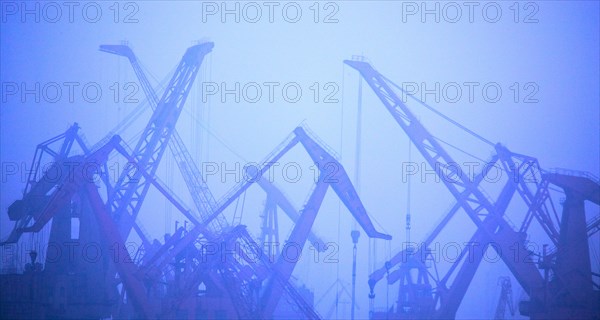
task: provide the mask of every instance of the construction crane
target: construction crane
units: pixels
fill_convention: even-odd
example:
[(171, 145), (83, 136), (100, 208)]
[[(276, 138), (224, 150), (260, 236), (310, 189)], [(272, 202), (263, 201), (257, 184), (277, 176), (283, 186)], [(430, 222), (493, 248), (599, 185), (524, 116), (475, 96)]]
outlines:
[[(77, 166), (77, 152), (89, 152), (84, 139), (79, 133), (79, 125), (75, 123), (67, 129), (64, 133), (47, 140), (37, 146), (27, 179), (22, 199), (17, 200), (7, 208), (9, 219), (16, 220), (14, 228), (8, 237), (1, 243), (3, 252), (12, 251), (16, 248), (27, 248), (32, 261), (25, 265), (23, 274), (2, 275), (2, 289), (0, 298), (3, 315), (10, 318), (24, 318), (63, 317), (66, 313), (86, 317), (94, 315), (107, 318), (111, 313), (111, 305), (108, 301), (118, 296), (116, 288), (102, 277), (82, 277), (83, 272), (102, 275), (106, 267), (101, 263), (94, 263), (80, 259), (82, 243), (94, 243), (97, 249), (107, 252), (108, 248), (98, 236), (97, 225), (94, 218), (82, 213), (87, 207), (75, 204), (74, 199), (65, 199), (60, 197), (60, 191), (64, 191), (64, 184), (70, 181), (77, 172), (83, 169)], [(67, 301), (59, 292), (73, 293), (65, 283), (76, 279), (79, 291), (76, 297)], [(88, 231), (73, 238), (71, 226), (74, 219), (80, 221), (80, 228)], [(61, 203), (54, 208), (59, 211), (56, 216), (48, 214), (47, 205)], [(51, 218), (52, 223), (48, 239), (42, 230)], [(29, 298), (19, 295), (19, 288), (28, 288)], [(15, 263), (15, 271), (19, 269), (17, 255), (10, 263)], [(47, 243), (52, 246), (51, 251), (55, 253), (49, 257)], [(31, 233), (31, 237), (21, 237), (24, 232)], [(56, 255), (56, 252), (60, 253), (67, 252), (71, 253)], [(80, 196), (81, 191), (75, 196)]]
[[(430, 166), (434, 168), (454, 197), (478, 228), (468, 243), (483, 244), (482, 250), (465, 250), (460, 254), (470, 263), (463, 263), (449, 289), (439, 287), (437, 294), (445, 296), (439, 298), (441, 304), (437, 312), (440, 317), (454, 317), (460, 303), (477, 268), (483, 257), (483, 253), (489, 243), (494, 242), (499, 245), (500, 250), (505, 249), (504, 252), (509, 252), (509, 246), (516, 244), (521, 254), (527, 252), (523, 237), (515, 232), (503, 218), (495, 207), (484, 195), (467, 175), (462, 172), (460, 167), (451, 164), (457, 164), (442, 147), (438, 141), (425, 129), (392, 89), (389, 83), (366, 62), (350, 61), (345, 61), (345, 63), (358, 70), (397, 122), (407, 134), (416, 148), (424, 157)], [(528, 290), (539, 290), (542, 286), (542, 279), (536, 267), (522, 259), (514, 259), (505, 255), (503, 259), (507, 265), (517, 273), (524, 287)], [(444, 179), (450, 176), (459, 177), (455, 180)], [(498, 235), (495, 230), (504, 233)], [(442, 229), (445, 224), (439, 225)], [(446, 276), (443, 281), (450, 278)], [(503, 206), (507, 205), (506, 201)]]
[[(82, 139), (78, 134), (79, 127), (76, 122), (64, 133), (40, 143), (36, 149), (28, 176), (22, 199), (16, 201), (8, 207), (8, 215), (10, 220), (15, 222), (15, 226), (11, 233), (1, 244), (14, 243), (18, 241), (23, 232), (30, 231), (39, 231), (47, 223), (48, 219), (41, 214), (41, 210), (48, 201), (53, 193), (68, 177), (65, 173), (73, 170), (69, 161), (71, 150), (74, 144), (77, 144), (82, 150), (87, 151), (87, 147)], [(51, 157), (52, 161), (52, 166), (45, 171), (39, 179), (37, 179), (43, 166), (42, 161), (46, 155)], [(53, 148), (53, 145), (61, 142), (59, 148)]]
[[(328, 187), (331, 186), (369, 237), (390, 240), (391, 236), (377, 232), (370, 220), (353, 186), (342, 165), (323, 147), (316, 141), (310, 137), (302, 126), (294, 129), (295, 140), (301, 143), (315, 163), (332, 163), (338, 170), (329, 173), (320, 171), (319, 179), (292, 232), (287, 243), (292, 243), (302, 248), (308, 236)], [(268, 280), (264, 290), (265, 296), (262, 303), (263, 317), (270, 317), (275, 309), (283, 288), (277, 285), (276, 278), (289, 279), (295, 266), (295, 262), (291, 262), (281, 254), (274, 267), (275, 271)]]
[[(68, 158), (71, 169), (68, 174), (63, 174), (59, 183), (47, 200), (36, 207), (33, 216), (35, 223), (31, 227), (20, 229), (24, 232), (34, 232), (38, 231), (63, 208), (69, 204), (76, 193), (85, 188), (92, 201), (94, 212), (98, 214), (99, 223), (109, 243), (123, 243), (112, 220), (106, 210), (98, 192), (98, 188), (90, 177), (94, 174), (93, 170), (106, 162), (108, 155), (121, 140), (117, 135), (107, 144), (86, 156), (72, 156)], [(132, 276), (133, 272), (128, 269), (134, 266), (125, 259), (117, 259), (115, 263), (124, 283), (131, 292), (131, 296), (139, 306), (145, 316), (151, 316), (147, 311), (151, 308), (146, 305), (144, 300), (136, 298), (145, 296), (145, 290), (143, 284)], [(36, 202), (26, 195), (22, 203), (24, 207), (28, 209), (28, 201)], [(46, 184), (46, 175), (36, 184), (40, 188)], [(73, 141), (72, 136), (67, 135), (63, 146), (68, 145), (68, 141)], [(78, 126), (73, 126), (69, 133), (75, 134)], [(65, 152), (69, 148), (62, 148)], [(107, 220), (110, 224), (106, 225)]]
[(510, 313), (513, 317), (515, 313), (515, 309), (513, 301), (513, 294), (511, 281), (509, 277), (506, 276), (498, 278), (498, 284), (501, 288), (501, 290), (496, 309), (494, 319), (505, 319), (506, 309), (508, 307)]
[[(416, 256), (427, 257), (428, 246), (460, 207), (476, 225), (477, 230), (461, 253), (457, 262), (452, 265), (448, 273), (440, 280), (435, 281), (437, 285), (433, 299), (429, 299), (417, 312), (430, 317), (453, 318), (475, 273), (485, 251), (491, 243), (520, 284), (529, 295), (531, 300), (523, 305), (520, 313), (538, 317), (556, 317), (566, 313), (586, 315), (593, 315), (595, 304), (583, 299), (586, 303), (580, 306), (571, 303), (567, 308), (556, 307), (562, 311), (558, 313), (551, 311), (554, 305), (546, 303), (545, 294), (548, 289), (536, 266), (531, 260), (530, 253), (525, 244), (527, 226), (516, 232), (503, 215), (514, 193), (518, 192), (529, 206), (528, 221), (535, 216), (553, 242), (557, 242), (558, 234), (541, 200), (544, 190), (538, 186), (537, 193), (532, 193), (523, 185), (524, 179), (510, 179), (503, 188), (496, 202), (492, 203), (478, 186), (485, 175), (484, 171), (471, 180), (442, 147), (440, 141), (430, 134), (411, 112), (393, 89), (403, 90), (377, 71), (367, 62), (346, 60), (346, 64), (359, 71), (362, 76), (395, 120), (409, 137), (411, 141), (440, 178), (458, 202), (436, 227)], [(510, 163), (511, 157), (528, 158), (511, 152), (501, 145), (491, 143), (450, 119), (438, 113), (451, 122), (496, 148), (497, 154), (492, 157), (491, 165), (497, 162), (514, 177), (521, 177), (524, 173)], [(370, 297), (374, 298), (373, 287), (388, 272), (390, 267), (402, 262), (406, 262), (414, 254), (405, 250), (397, 254), (384, 268), (374, 271), (369, 280), (371, 291)], [(411, 267), (398, 269), (396, 277), (389, 276), (388, 283), (400, 278), (409, 270), (416, 268), (424, 273), (425, 260), (421, 260)], [(404, 308), (399, 296), (397, 313), (388, 316), (403, 318), (415, 316), (411, 307)], [(427, 274), (423, 273), (422, 279), (417, 285), (428, 288)], [(458, 268), (451, 285), (447, 286), (450, 275)], [(564, 286), (573, 296), (575, 287)], [(472, 245), (481, 245), (481, 249), (473, 250)], [(515, 252), (514, 256), (502, 254), (510, 251)]]

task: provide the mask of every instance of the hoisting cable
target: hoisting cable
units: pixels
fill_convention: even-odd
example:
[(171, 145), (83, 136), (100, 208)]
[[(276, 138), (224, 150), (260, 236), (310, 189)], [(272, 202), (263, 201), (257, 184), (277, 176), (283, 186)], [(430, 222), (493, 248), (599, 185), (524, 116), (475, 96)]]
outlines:
[[(433, 136), (434, 139), (464, 154), (482, 162), (487, 162), (487, 161), (468, 152), (446, 141), (437, 137)], [(503, 168), (499, 168), (499, 169), (504, 170)]]
[(388, 82), (418, 103), (425, 107), (437, 115), (441, 117), (451, 123), (483, 142), (493, 147), (496, 145), (494, 143), (471, 130), (462, 125), (456, 121), (445, 115), (437, 110), (426, 103), (415, 97), (389, 79), (382, 75), (380, 76)]
[(244, 157), (237, 152), (222, 138), (207, 125), (204, 122), (193, 115), (192, 115), (190, 111), (186, 109), (183, 110), (202, 127), (202, 129), (206, 130), (206, 132), (218, 141), (224, 147), (234, 155), (238, 157), (241, 160), (245, 162), (249, 162)]
[[(147, 105), (151, 102), (146, 98), (140, 103), (126, 116), (102, 139), (91, 148), (91, 150), (95, 150), (101, 146), (100, 144), (106, 141), (116, 134), (120, 134), (123, 132), (133, 124), (135, 120), (137, 120), (142, 113), (147, 110)], [(175, 69), (175, 67), (163, 80), (158, 86), (156, 92), (162, 91), (170, 77), (174, 73)]]

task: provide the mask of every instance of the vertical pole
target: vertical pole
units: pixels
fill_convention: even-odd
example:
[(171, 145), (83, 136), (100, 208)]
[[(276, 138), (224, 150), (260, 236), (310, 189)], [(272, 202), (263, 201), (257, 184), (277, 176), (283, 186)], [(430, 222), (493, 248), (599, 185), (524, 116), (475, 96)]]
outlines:
[[(362, 122), (362, 77), (359, 77), (358, 92), (357, 122), (356, 146), (355, 159), (355, 184), (357, 192), (360, 194), (360, 171), (361, 149)], [(356, 227), (356, 222), (354, 224)]]
[(542, 257), (544, 273), (544, 284), (543, 305), (547, 307), (547, 287), (548, 285), (549, 267), (547, 264), (547, 244), (544, 244), (543, 247), (543, 257)]
[[(358, 76), (358, 85), (357, 118), (356, 131), (357, 129), (356, 140), (355, 165), (355, 184), (357, 193), (360, 194), (360, 172), (361, 150), (362, 124), (362, 77)], [(355, 312), (355, 301), (356, 279), (356, 268), (357, 248), (357, 244), (360, 233), (357, 229), (357, 224), (354, 220), (353, 229), (351, 235), (353, 242), (353, 254), (352, 277), (351, 319), (354, 320)], [(370, 238), (369, 240), (369, 260), (371, 259), (370, 248), (371, 250)], [(357, 59), (362, 61), (364, 58), (358, 55)], [(370, 267), (370, 260), (369, 265)]]
[[(411, 220), (411, 177), (409, 174), (407, 184), (407, 199), (406, 220), (406, 233), (407, 249), (410, 244), (411, 238), (410, 240)], [(409, 163), (413, 162), (412, 161), (411, 149), (412, 143), (409, 138), (408, 147), (408, 153)]]
[(356, 266), (357, 248), (357, 244), (360, 234), (361, 233), (357, 230), (353, 230), (352, 232), (351, 230), (351, 235), (353, 243), (353, 254), (352, 277), (352, 295), (351, 300), (352, 298), (351, 305), (351, 319), (354, 320), (355, 304), (356, 279)]

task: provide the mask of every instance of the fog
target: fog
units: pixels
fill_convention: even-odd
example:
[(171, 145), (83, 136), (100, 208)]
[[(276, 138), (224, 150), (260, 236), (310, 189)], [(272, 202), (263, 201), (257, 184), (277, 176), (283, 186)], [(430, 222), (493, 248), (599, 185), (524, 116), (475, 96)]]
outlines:
[[(350, 292), (352, 276), (352, 240), (349, 232), (357, 228), (361, 233), (357, 247), (356, 318), (369, 318), (368, 275), (401, 249), (407, 238), (405, 215), (410, 200), (411, 241), (419, 242), (426, 237), (456, 200), (432, 170), (365, 81), (342, 60), (363, 56), (376, 70), (440, 112), (493, 143), (500, 143), (514, 152), (537, 158), (542, 168), (566, 168), (600, 175), (599, 3), (595, 2), (484, 2), (466, 3), (378, 1), (296, 2), (250, 2), (140, 1), (79, 3), (71, 7), (65, 3), (3, 2), (0, 58), (2, 87), (1, 130), (1, 239), (14, 228), (5, 211), (22, 193), (35, 147), (77, 122), (90, 145), (94, 145), (147, 99), (127, 59), (99, 51), (99, 45), (127, 43), (132, 48), (157, 91), (167, 83), (186, 49), (199, 42), (214, 41), (214, 49), (207, 55), (176, 126), (217, 201), (245, 177), (243, 167), (250, 163), (261, 163), (298, 125), (305, 125), (338, 155), (377, 230), (392, 236), (392, 240), (369, 240), (332, 190), (328, 191), (312, 230), (332, 246), (318, 255), (307, 243), (293, 274), (293, 281), (314, 290), (316, 309), (324, 317), (350, 318), (350, 295), (342, 294), (337, 303), (335, 297), (342, 285), (323, 296), (338, 279)], [(408, 107), (431, 134), (449, 144), (442, 145), (458, 163), (477, 162), (479, 167), (495, 152), (492, 147), (405, 96)], [(457, 318), (492, 318), (500, 292), (498, 276), (513, 276), (501, 260), (482, 263), (458, 311)], [(300, 210), (313, 187), (317, 168), (300, 144), (284, 156), (272, 171), (274, 181)], [(160, 239), (186, 220), (158, 192), (150, 191), (137, 218), (154, 238)], [(251, 186), (242, 200), (234, 202), (223, 214), (229, 223), (242, 222), (255, 237), (260, 236), (265, 194), (258, 186)], [(461, 209), (437, 240), (441, 270), (449, 268), (453, 253), (447, 243), (465, 243), (476, 228)], [(194, 205), (171, 154), (167, 151), (156, 174), (189, 208)], [(397, 300), (398, 284), (387, 286), (384, 278), (376, 287), (375, 310), (389, 309)], [(121, 135), (132, 149), (152, 112), (148, 107)], [(507, 217), (519, 227), (526, 211), (522, 203), (508, 206)], [(280, 242), (289, 237), (293, 223), (279, 210)], [(539, 228), (532, 227), (529, 239), (540, 248), (548, 241)], [(487, 181), (481, 186), (495, 200), (502, 186), (500, 181)], [(598, 234), (591, 241), (593, 270), (599, 272)], [(21, 238), (25, 252), (41, 237), (26, 234)], [(357, 149), (359, 85), (362, 89), (359, 145)], [(515, 300), (525, 295), (516, 280), (512, 278)], [(586, 206), (588, 220), (599, 214), (598, 206)], [(406, 164), (416, 164), (417, 171), (408, 175)], [(556, 204), (564, 194), (554, 193)]]

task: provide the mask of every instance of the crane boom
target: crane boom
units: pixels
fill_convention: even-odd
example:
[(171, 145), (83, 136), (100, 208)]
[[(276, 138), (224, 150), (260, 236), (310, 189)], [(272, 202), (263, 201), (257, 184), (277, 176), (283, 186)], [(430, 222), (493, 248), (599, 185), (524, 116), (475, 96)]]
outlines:
[[(330, 152), (313, 138), (309, 136), (304, 128), (298, 126), (294, 132), (314, 162), (322, 166), (320, 173), (326, 177), (323, 178), (333, 189), (353, 216), (369, 237), (387, 240), (391, 240), (391, 236), (377, 231), (372, 222), (350, 179), (341, 163), (332, 156)], [(333, 172), (323, 171), (322, 164), (330, 164), (335, 168)]]
[(112, 194), (109, 198), (110, 208), (114, 218), (118, 221), (121, 234), (126, 239), (133, 225), (150, 185), (141, 173), (142, 170), (153, 176), (170, 139), (174, 128), (198, 71), (205, 55), (211, 51), (214, 45), (210, 42), (190, 47), (185, 53), (156, 108), (143, 132), (141, 137), (134, 150), (133, 154), (139, 167), (127, 166), (120, 176)]

